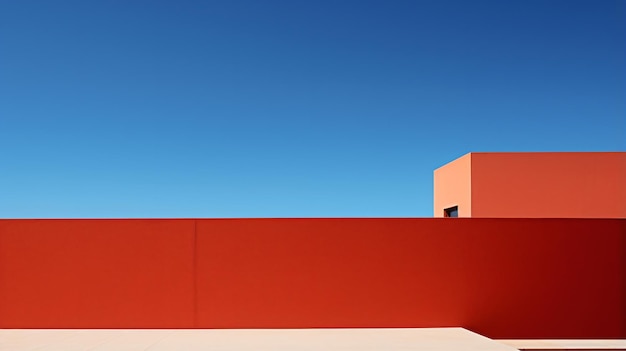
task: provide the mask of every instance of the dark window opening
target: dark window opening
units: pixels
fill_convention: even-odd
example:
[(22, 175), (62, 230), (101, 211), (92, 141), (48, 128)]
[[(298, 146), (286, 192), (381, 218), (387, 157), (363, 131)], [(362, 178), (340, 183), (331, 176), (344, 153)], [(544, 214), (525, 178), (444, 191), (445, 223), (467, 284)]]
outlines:
[(452, 207), (444, 209), (444, 217), (458, 217), (458, 206), (453, 206), (455, 207)]

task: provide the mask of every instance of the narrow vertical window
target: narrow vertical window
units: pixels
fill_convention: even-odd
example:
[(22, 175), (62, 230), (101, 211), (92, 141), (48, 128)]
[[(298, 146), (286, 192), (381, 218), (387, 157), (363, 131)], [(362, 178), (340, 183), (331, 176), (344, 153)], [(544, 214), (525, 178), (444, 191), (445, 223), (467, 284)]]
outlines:
[(454, 206), (449, 208), (444, 209), (444, 217), (458, 217), (458, 206)]

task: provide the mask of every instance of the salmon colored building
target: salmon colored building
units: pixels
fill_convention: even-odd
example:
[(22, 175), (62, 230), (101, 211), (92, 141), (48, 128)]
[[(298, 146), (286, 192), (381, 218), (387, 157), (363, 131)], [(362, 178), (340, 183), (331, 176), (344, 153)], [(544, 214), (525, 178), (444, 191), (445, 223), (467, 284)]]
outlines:
[(517, 152), (515, 153), (469, 153), (439, 168), (434, 171), (434, 217), (551, 218), (626, 218), (626, 152)]

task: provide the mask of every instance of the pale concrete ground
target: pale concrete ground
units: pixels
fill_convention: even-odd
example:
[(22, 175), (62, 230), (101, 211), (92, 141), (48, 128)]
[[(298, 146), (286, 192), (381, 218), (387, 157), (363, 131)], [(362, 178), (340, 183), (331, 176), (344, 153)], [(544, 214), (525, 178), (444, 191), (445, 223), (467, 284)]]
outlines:
[(520, 349), (529, 350), (610, 350), (626, 350), (626, 340), (622, 339), (617, 340), (559, 340), (555, 339), (553, 340), (495, 340), (501, 343)]
[(170, 329), (152, 330), (113, 330), (75, 329), (71, 330), (47, 329), (0, 329), (0, 351), (70, 351), (78, 350), (101, 351), (106, 350), (117, 351), (193, 351), (197, 350), (234, 351), (272, 351), (291, 350), (314, 351), (371, 351), (375, 350), (396, 351), (422, 350), (427, 351), (479, 351), (512, 351), (516, 349), (461, 328), (448, 328), (375, 329), (218, 329), (174, 330)]

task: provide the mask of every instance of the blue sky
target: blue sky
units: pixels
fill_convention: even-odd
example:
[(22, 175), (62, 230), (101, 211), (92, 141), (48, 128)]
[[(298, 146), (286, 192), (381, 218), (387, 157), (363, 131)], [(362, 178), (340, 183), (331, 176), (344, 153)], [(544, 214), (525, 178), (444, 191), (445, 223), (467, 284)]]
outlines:
[(432, 217), (432, 170), (470, 151), (625, 151), (626, 145), (626, 3), (622, 1), (525, 0), (513, 1), (237, 1), (55, 1), (1, 0), (0, 5), (0, 218), (114, 217)]

